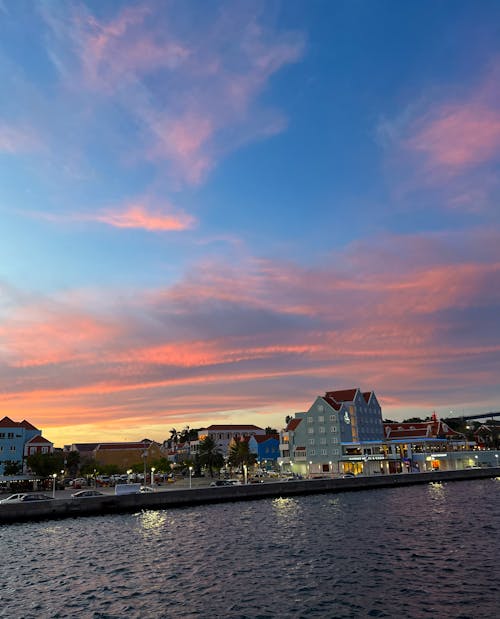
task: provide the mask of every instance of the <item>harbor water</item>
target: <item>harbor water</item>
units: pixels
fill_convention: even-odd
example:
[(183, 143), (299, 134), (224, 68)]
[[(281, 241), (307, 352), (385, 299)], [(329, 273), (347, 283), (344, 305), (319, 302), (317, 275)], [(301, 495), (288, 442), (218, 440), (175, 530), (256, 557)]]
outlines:
[(500, 606), (498, 557), (500, 546), (500, 482), (499, 478), (449, 483), (431, 483), (418, 486), (230, 503), (121, 515), (0, 526), (0, 617), (9, 619), (54, 618), (130, 619), (191, 617), (250, 618), (337, 618), (378, 617), (483, 619), (497, 616)]

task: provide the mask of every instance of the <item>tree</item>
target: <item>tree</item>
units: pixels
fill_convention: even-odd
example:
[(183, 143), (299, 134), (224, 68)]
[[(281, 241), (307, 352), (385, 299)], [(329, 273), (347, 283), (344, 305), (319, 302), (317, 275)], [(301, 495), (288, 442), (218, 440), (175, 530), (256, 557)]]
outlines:
[(276, 435), (280, 433), (276, 430), (276, 429), (269, 426), (265, 428), (265, 431), (266, 435)]
[(11, 476), (20, 474), (22, 471), (22, 466), (20, 462), (8, 460), (4, 462), (4, 475), (7, 476)]
[(248, 466), (256, 463), (257, 455), (251, 452), (247, 441), (236, 438), (230, 445), (229, 450), (229, 456), (228, 460), (230, 465), (236, 468), (240, 468), (243, 464)]
[(215, 441), (211, 436), (206, 436), (199, 444), (199, 448), (198, 452), (200, 465), (208, 467), (211, 476), (213, 479), (213, 474), (214, 468), (219, 469), (224, 465), (224, 458)]
[(68, 472), (71, 477), (75, 477), (78, 472), (80, 464), (80, 453), (77, 451), (71, 451), (66, 454), (66, 468)]
[(173, 448), (173, 446), (177, 444), (179, 439), (179, 435), (176, 429), (172, 428), (170, 431), (170, 437), (168, 441), (169, 447), (169, 448)]
[(39, 453), (28, 456), (27, 461), (27, 466), (33, 473), (42, 477), (47, 477), (54, 473), (59, 473), (60, 470), (64, 468), (64, 454), (61, 452), (56, 452), (51, 454), (45, 454)]

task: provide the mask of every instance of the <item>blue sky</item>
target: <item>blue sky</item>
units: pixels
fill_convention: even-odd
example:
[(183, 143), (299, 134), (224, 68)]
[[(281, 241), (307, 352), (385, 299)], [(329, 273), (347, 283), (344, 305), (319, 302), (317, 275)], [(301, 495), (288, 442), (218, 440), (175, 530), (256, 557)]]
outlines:
[(0, 6), (0, 217), (0, 407), (5, 414), (29, 419), (57, 441), (163, 437), (172, 426), (241, 421), (280, 427), (285, 415), (306, 408), (318, 393), (355, 386), (376, 391), (387, 417), (498, 409), (500, 356), (499, 292), (500, 10), (497, 2), (78, 2), (66, 3), (2, 0)]

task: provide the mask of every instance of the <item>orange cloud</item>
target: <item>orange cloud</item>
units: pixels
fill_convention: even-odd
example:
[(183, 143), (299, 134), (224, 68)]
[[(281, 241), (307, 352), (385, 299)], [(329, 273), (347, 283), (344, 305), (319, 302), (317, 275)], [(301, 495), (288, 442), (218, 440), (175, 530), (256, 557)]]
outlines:
[(184, 214), (171, 214), (158, 211), (148, 210), (144, 205), (132, 205), (122, 211), (109, 211), (103, 214), (97, 214), (93, 217), (87, 216), (84, 219), (97, 221), (112, 226), (120, 228), (129, 228), (142, 229), (150, 231), (182, 231), (192, 228), (195, 220), (191, 216)]

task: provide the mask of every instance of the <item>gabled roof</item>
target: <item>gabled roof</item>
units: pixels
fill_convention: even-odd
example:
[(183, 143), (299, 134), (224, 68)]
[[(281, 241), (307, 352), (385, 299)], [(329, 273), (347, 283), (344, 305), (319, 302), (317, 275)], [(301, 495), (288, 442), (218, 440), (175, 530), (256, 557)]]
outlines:
[(373, 392), (369, 391), (371, 392), (363, 392), (363, 397), (368, 405), (370, 398), (371, 397)]
[(39, 431), (39, 429), (32, 425), (32, 424), (25, 420), (21, 422), (16, 422), (11, 419), (7, 416), (0, 420), (0, 427), (23, 427), (24, 429), (31, 430)]
[(290, 420), (287, 426), (286, 427), (285, 431), (294, 431), (298, 427), (302, 420), (302, 418), (293, 418), (295, 419)]
[(36, 435), (26, 442), (26, 444), (48, 444), (52, 445), (52, 442), (45, 438), (40, 435)]
[(272, 439), (277, 440), (279, 440), (279, 436), (274, 434), (270, 435), (257, 435), (253, 437), (258, 444), (263, 443)]
[(444, 422), (436, 418), (429, 421), (423, 422), (389, 423), (384, 423), (384, 434), (387, 439), (415, 439), (430, 438), (434, 439), (439, 438), (455, 438), (462, 437), (462, 434), (453, 430)]
[(38, 429), (26, 420), (24, 420), (18, 424), (28, 430), (34, 430), (38, 431)]
[(343, 402), (349, 402), (353, 401), (355, 397), (358, 390), (357, 388), (352, 388), (354, 389), (340, 390), (336, 391), (326, 392), (325, 397), (328, 397), (340, 403)]

